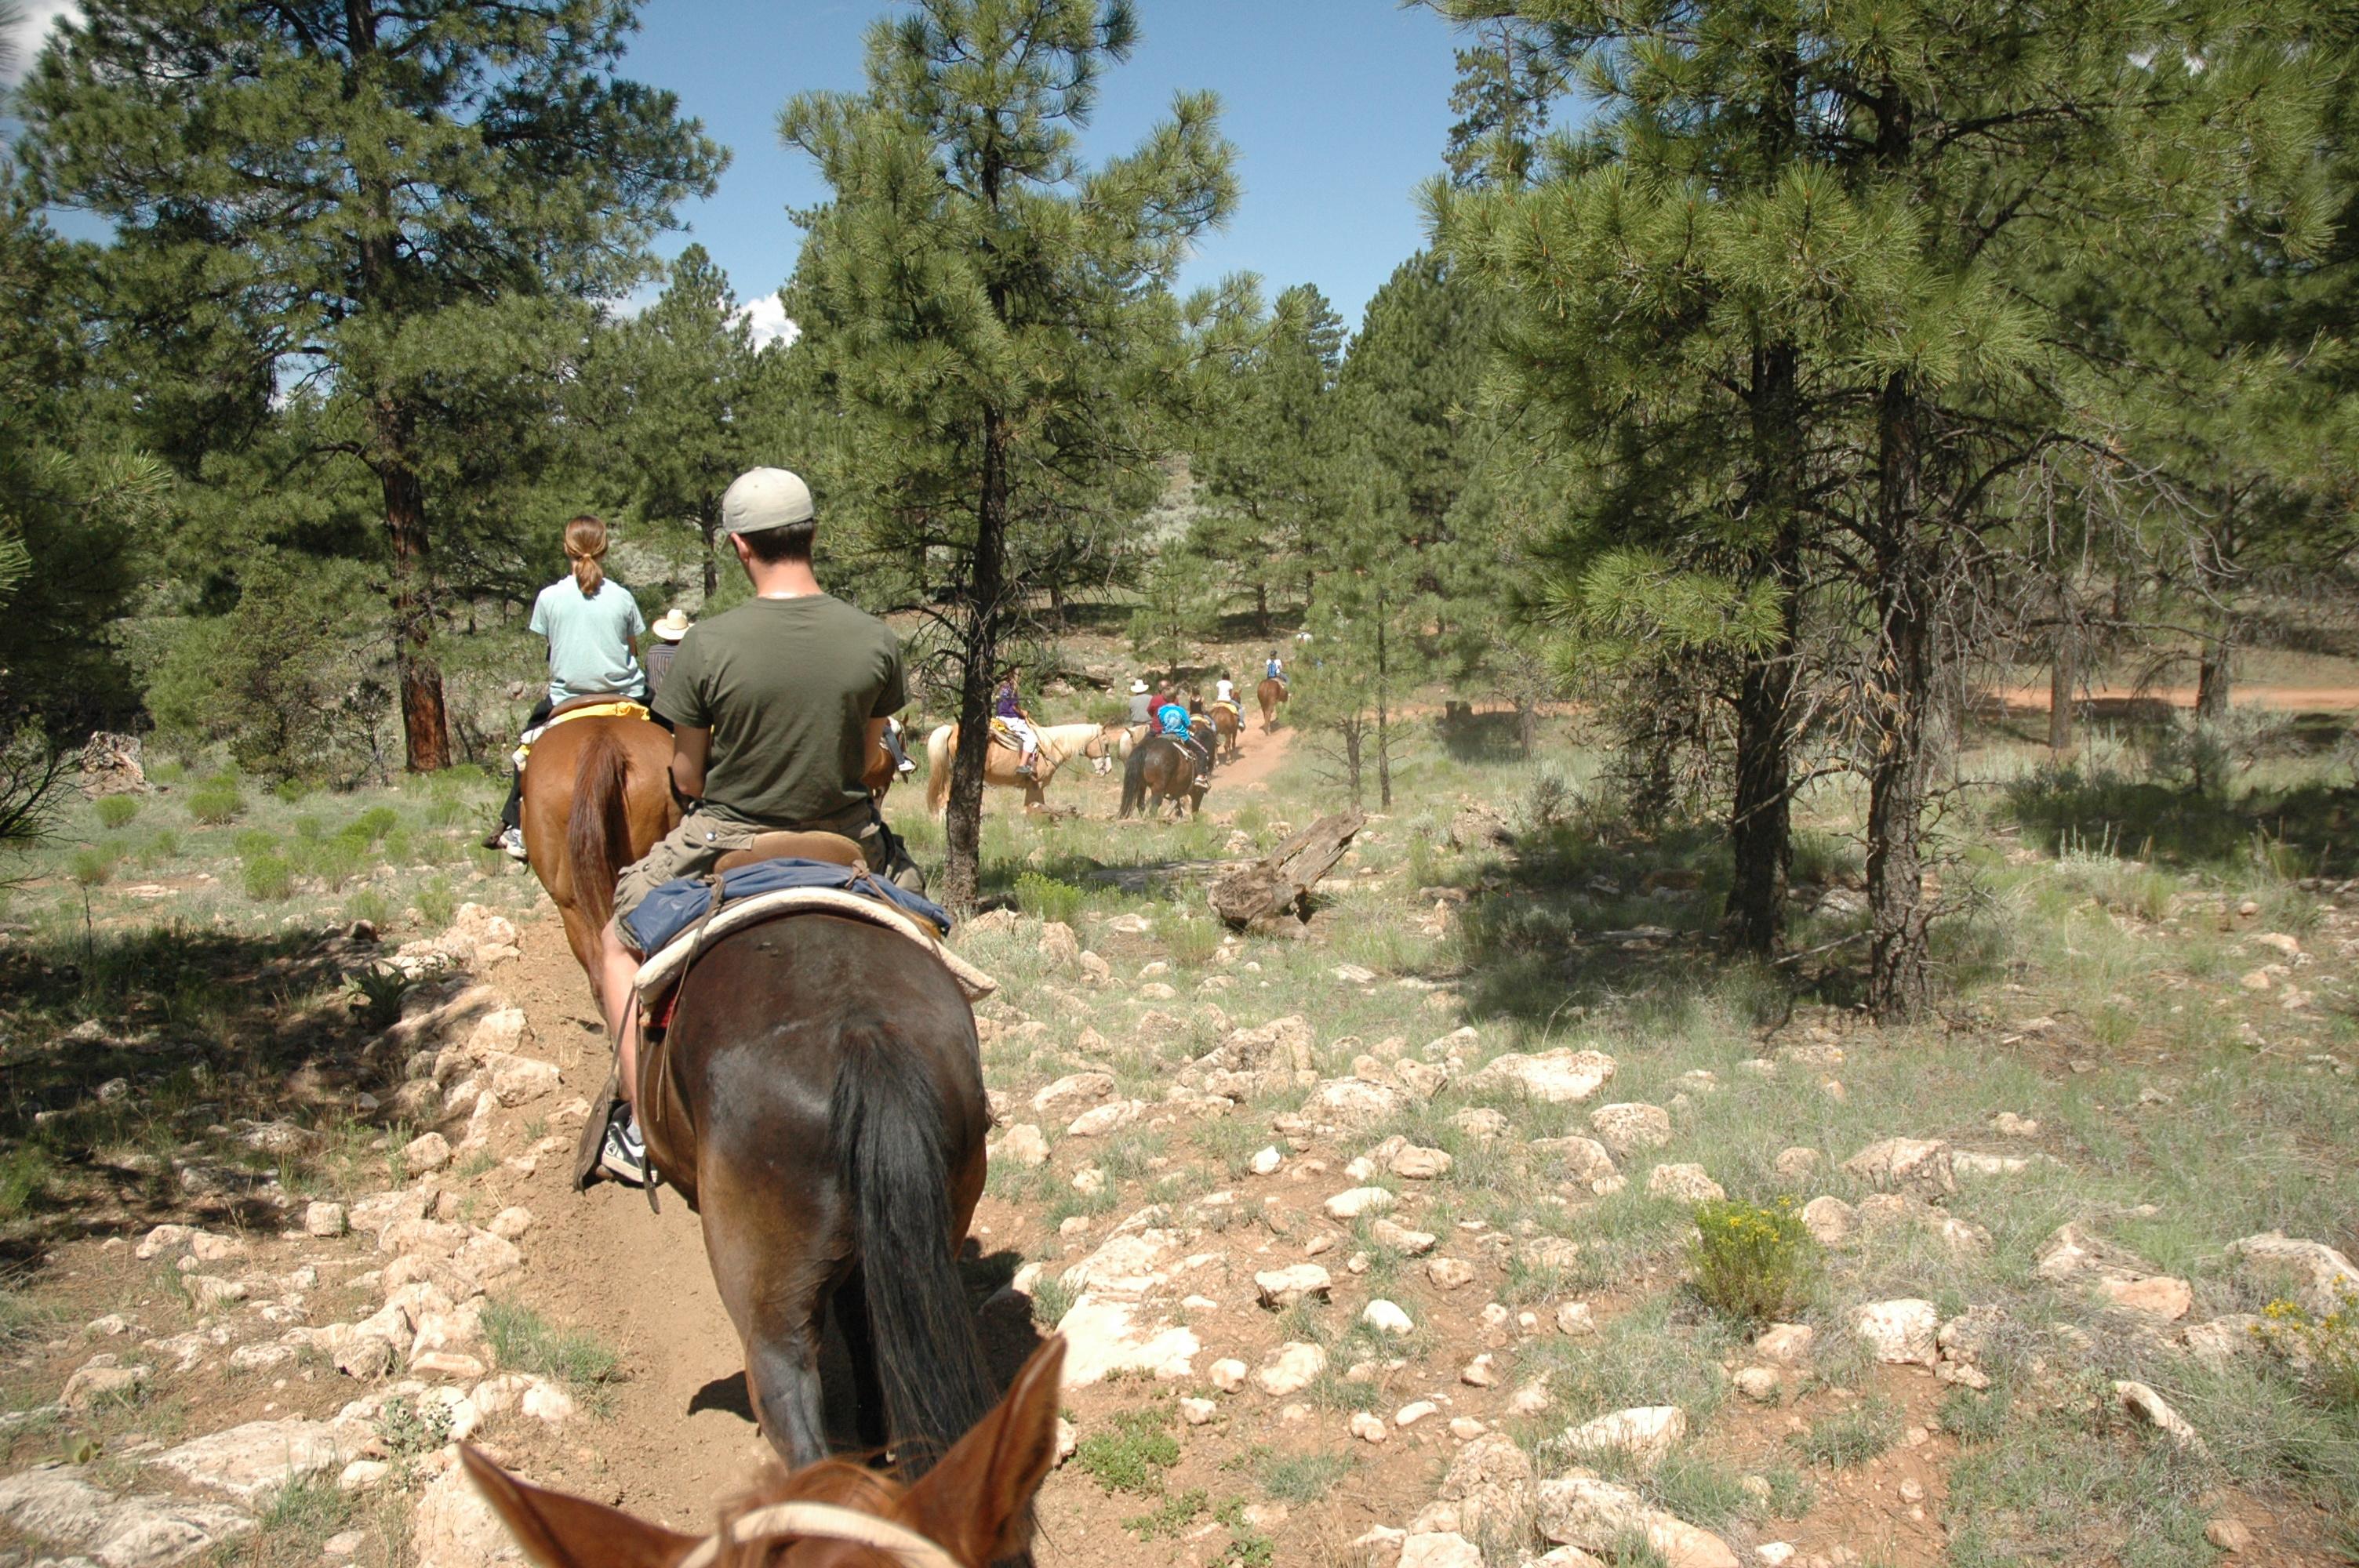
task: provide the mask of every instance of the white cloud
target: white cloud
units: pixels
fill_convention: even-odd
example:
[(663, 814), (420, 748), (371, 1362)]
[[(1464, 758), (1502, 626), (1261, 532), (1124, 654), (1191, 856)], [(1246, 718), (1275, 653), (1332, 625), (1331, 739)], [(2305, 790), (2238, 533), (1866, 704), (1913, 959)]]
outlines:
[(787, 317), (782, 301), (777, 292), (751, 301), (741, 308), (738, 316), (750, 325), (755, 344), (757, 349), (766, 348), (774, 343), (790, 345), (801, 335), (799, 324)]
[(7, 41), (15, 48), (16, 70), (9, 74), (11, 80), (21, 76), (31, 64), (46, 39), (52, 24), (62, 17), (81, 18), (77, 0), (20, 0), (21, 20), (16, 27), (10, 29)]

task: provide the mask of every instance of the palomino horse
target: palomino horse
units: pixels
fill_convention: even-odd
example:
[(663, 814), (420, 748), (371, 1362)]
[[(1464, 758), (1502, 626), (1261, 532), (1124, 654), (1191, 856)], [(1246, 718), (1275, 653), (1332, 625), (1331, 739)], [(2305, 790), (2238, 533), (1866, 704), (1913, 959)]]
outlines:
[(1158, 818), (1166, 802), (1178, 803), (1181, 810), (1200, 814), (1207, 784), (1213, 763), (1217, 736), (1210, 719), (1200, 715), (1191, 723), (1192, 735), (1202, 749), (1201, 754), (1158, 732), (1137, 744), (1126, 763), (1119, 817), (1127, 818), (1136, 808)]
[[(1093, 722), (1035, 728), (1038, 743), (1033, 777), (1026, 778), (1016, 772), (1022, 757), (1019, 749), (995, 735), (985, 759), (985, 784), (998, 787), (1024, 790), (1027, 810), (1038, 810), (1044, 803), (1044, 790), (1059, 768), (1079, 756), (1088, 755), (1087, 747), (1103, 735), (1104, 728)], [(944, 811), (951, 784), (951, 762), (960, 731), (954, 723), (938, 727), (928, 738), (927, 804), (929, 814), (940, 816)]]
[(1226, 760), (1234, 761), (1242, 758), (1241, 737), (1243, 726), (1241, 711), (1226, 703), (1215, 702), (1207, 710), (1205, 716), (1212, 720), (1222, 756)]
[(1277, 676), (1266, 676), (1258, 684), (1257, 698), (1266, 732), (1274, 731), (1278, 709), (1288, 702), (1289, 694), (1288, 683)]
[(810, 1542), (811, 1567), (977, 1568), (1006, 1563), (1029, 1563), (1033, 1496), (1055, 1459), (1059, 1385), (1065, 1342), (1053, 1337), (1030, 1357), (1000, 1403), (924, 1476), (909, 1487), (849, 1461), (830, 1461), (788, 1474), (773, 1469), (752, 1493), (724, 1509), (716, 1533), (701, 1538), (679, 1534), (602, 1504), (519, 1482), (469, 1444), (460, 1449), (466, 1469), (520, 1543), (542, 1568), (704, 1568), (718, 1562), (734, 1568), (781, 1568), (806, 1561), (795, 1543)]
[(595, 988), (601, 932), (611, 915), (616, 878), (623, 868), (638, 859), (679, 820), (668, 777), (672, 736), (651, 719), (592, 716), (552, 725), (534, 742), (524, 773), (521, 823), (529, 864), (559, 910), (570, 948)]

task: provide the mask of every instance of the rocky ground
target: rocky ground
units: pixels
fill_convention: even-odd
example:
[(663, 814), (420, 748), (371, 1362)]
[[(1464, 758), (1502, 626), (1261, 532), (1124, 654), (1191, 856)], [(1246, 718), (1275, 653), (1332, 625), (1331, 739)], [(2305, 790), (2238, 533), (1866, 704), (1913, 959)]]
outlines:
[[(1552, 843), (1481, 779), (1437, 769), (1370, 827), (1307, 928), (1234, 938), (1150, 881), (969, 923), (957, 940), (1004, 988), (978, 1011), (998, 1126), (966, 1267), (989, 1348), (1004, 1372), (1051, 1328), (1068, 1336), (1070, 1451), (1042, 1496), (1043, 1563), (1673, 1564), (2330, 1563), (2346, 1551), (2353, 1431), (2312, 1375), (2336, 1349), (2273, 1333), (2273, 1301), (2323, 1320), (2359, 1285), (2350, 1251), (2351, 961), (2359, 955), (2359, 894), (2338, 883), (2246, 885), (1993, 842), (1986, 861), (2006, 952), (1934, 1027), (1887, 1033), (1824, 1000), (1777, 1001), (1709, 957), (1704, 883), (1652, 846), (1620, 858)], [(604, 1057), (554, 925), (468, 907), (450, 931), (400, 948), (335, 935), (302, 959), (331, 971), (407, 970), (398, 1020), (314, 1054), (321, 1094), (277, 1120), (192, 1107), (255, 1154), (244, 1183), (178, 1173), (52, 1237), (10, 1301), (0, 1561), (133, 1568), (205, 1561), (447, 1567), (516, 1560), (452, 1464), (462, 1436), (536, 1477), (693, 1529), (759, 1454), (691, 1216), (615, 1189), (571, 1195), (563, 1170)], [(1700, 1203), (1790, 1199), (1815, 1244), (1788, 1318), (1734, 1321), (1698, 1299), (1691, 1247)], [(997, 853), (1043, 877), (1155, 860), (1150, 829), (995, 823)], [(1182, 839), (1190, 855), (1246, 853), (1305, 819), (1309, 785), (1278, 776)], [(1855, 919), (1840, 866), (1805, 893), (1815, 921)], [(151, 1093), (136, 1075), (88, 1087), (92, 1099)]]

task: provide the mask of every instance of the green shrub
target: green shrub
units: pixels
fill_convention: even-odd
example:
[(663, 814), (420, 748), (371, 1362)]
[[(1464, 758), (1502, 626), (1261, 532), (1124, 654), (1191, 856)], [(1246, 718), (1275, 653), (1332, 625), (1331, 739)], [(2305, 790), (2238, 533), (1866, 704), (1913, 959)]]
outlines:
[(1196, 968), (1210, 962), (1222, 945), (1223, 927), (1215, 921), (1205, 918), (1173, 918), (1163, 923), (1162, 931), (1165, 947), (1173, 961), (1186, 967)]
[(246, 810), (246, 802), (234, 785), (208, 783), (191, 793), (187, 801), (187, 811), (192, 821), (203, 826), (221, 826), (234, 820)]
[(108, 830), (118, 830), (126, 827), (136, 818), (140, 809), (139, 803), (135, 797), (125, 794), (102, 797), (96, 804), (96, 814), (102, 826)]
[(294, 869), (285, 858), (276, 853), (265, 853), (245, 859), (242, 863), (242, 884), (247, 896), (258, 901), (277, 902), (286, 900), (293, 892)]
[(379, 964), (356, 972), (348, 978), (347, 1003), (356, 1021), (374, 1033), (389, 1027), (399, 1019), (401, 996), (410, 982), (408, 976), (391, 966)]
[(2324, 1404), (2345, 1409), (2359, 1409), (2359, 1293), (2347, 1285), (2337, 1286), (2335, 1309), (2321, 1315), (2290, 1300), (2276, 1299), (2266, 1305), (2255, 1336), (2302, 1374), (2304, 1387)]
[(1027, 871), (1017, 879), (1015, 889), (1016, 898), (1020, 908), (1046, 922), (1073, 923), (1081, 912), (1084, 896), (1081, 888), (1035, 871)]
[(391, 925), (397, 913), (386, 894), (381, 889), (363, 889), (346, 903), (344, 913), (348, 921), (365, 922), (381, 932)]
[(440, 930), (448, 927), (455, 917), (458, 901), (448, 881), (439, 878), (419, 889), (415, 896), (415, 903), (423, 924), (430, 930)]
[(374, 844), (384, 838), (400, 824), (400, 816), (394, 808), (381, 805), (368, 808), (340, 830), (338, 837), (354, 839), (364, 844)]
[(1899, 1412), (1890, 1401), (1879, 1396), (1872, 1396), (1849, 1408), (1813, 1421), (1807, 1433), (1795, 1434), (1792, 1440), (1799, 1451), (1812, 1461), (1841, 1468), (1880, 1455), (1898, 1441), (1903, 1428)]
[(578, 1392), (618, 1379), (622, 1368), (618, 1354), (584, 1332), (554, 1326), (530, 1308), (518, 1303), (493, 1301), (485, 1303), (482, 1314), (483, 1328), (501, 1368), (529, 1372), (559, 1380)]
[(367, 844), (342, 835), (307, 846), (299, 859), (302, 869), (308, 874), (321, 878), (332, 889), (340, 890), (352, 881), (364, 874), (368, 865)]
[(295, 836), (299, 838), (307, 841), (314, 841), (325, 837), (325, 826), (321, 818), (311, 813), (306, 813), (297, 816), (293, 821), (292, 826)]
[(93, 888), (104, 885), (112, 880), (116, 865), (116, 857), (107, 849), (95, 846), (84, 846), (75, 850), (69, 866), (70, 875), (76, 883), (85, 888)]
[(273, 792), (279, 800), (290, 805), (299, 802), (314, 792), (314, 786), (310, 781), (292, 775), (280, 780), (274, 787)]
[(1814, 1243), (1792, 1197), (1781, 1197), (1766, 1206), (1723, 1200), (1700, 1205), (1695, 1213), (1696, 1235), (1690, 1247), (1697, 1292), (1712, 1310), (1739, 1323), (1771, 1321), (1785, 1315), (1804, 1300), (1809, 1275), (1817, 1260)]
[(1081, 1439), (1073, 1461), (1109, 1494), (1118, 1490), (1151, 1496), (1163, 1488), (1163, 1474), (1180, 1462), (1180, 1444), (1170, 1430), (1175, 1411), (1169, 1404), (1161, 1402), (1113, 1413), (1109, 1420), (1113, 1429)]

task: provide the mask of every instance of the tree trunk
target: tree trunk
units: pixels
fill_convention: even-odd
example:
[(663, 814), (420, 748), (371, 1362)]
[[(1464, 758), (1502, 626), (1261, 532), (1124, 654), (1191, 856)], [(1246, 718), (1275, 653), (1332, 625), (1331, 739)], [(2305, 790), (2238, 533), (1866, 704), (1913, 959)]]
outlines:
[(1066, 605), (1061, 584), (1052, 581), (1049, 586), (1051, 623), (1060, 632), (1066, 625)]
[(1527, 760), (1533, 755), (1537, 743), (1538, 719), (1537, 703), (1527, 696), (1518, 694), (1513, 699), (1516, 721), (1520, 755)]
[(405, 734), (407, 769), (414, 773), (437, 772), (451, 765), (450, 741), (441, 673), (431, 654), (433, 603), (429, 538), (424, 513), (422, 485), (417, 474), (397, 459), (380, 465), (381, 490), (392, 554), (391, 599), (394, 620), (396, 665)]
[(1878, 1022), (1901, 1022), (1921, 1016), (1930, 1001), (1930, 959), (1921, 861), (1925, 719), (1931, 689), (1936, 561), (1919, 536), (1922, 416), (1902, 373), (1887, 379), (1879, 411), (1875, 604), (1879, 625), (1877, 648), (1868, 682), (1868, 731), (1872, 743), (1866, 879), (1872, 925), (1868, 1008)]
[(1268, 586), (1265, 580), (1255, 583), (1256, 624), (1258, 635), (1266, 639), (1271, 634)]
[(990, 716), (1004, 580), (1007, 486), (1005, 438), (1000, 414), (995, 408), (984, 413), (980, 497), (960, 691), (959, 729), (945, 819), (946, 860), (941, 902), (955, 913), (972, 910), (977, 896), (984, 765), (990, 742)]
[(1766, 957), (1775, 951), (1781, 935), (1786, 884), (1790, 867), (1789, 717), (1794, 675), (1790, 633), (1780, 638), (1785, 656), (1752, 658), (1744, 671), (1737, 701), (1736, 773), (1730, 827), (1734, 871), (1725, 906), (1727, 938), (1734, 950)]
[(1354, 719), (1345, 723), (1341, 731), (1343, 741), (1348, 790), (1353, 806), (1356, 811), (1364, 803), (1363, 730), (1359, 720)]
[(2205, 643), (2200, 656), (2196, 717), (2203, 722), (2218, 722), (2228, 717), (2231, 686), (2232, 633), (2224, 627)]
[(1393, 805), (1389, 766), (1389, 745), (1386, 656), (1387, 649), (1385, 606), (1379, 601), (1376, 629), (1376, 763), (1378, 774), (1380, 807), (1388, 812)]
[(1292, 909), (1305, 922), (1310, 918), (1310, 893), (1344, 853), (1366, 819), (1357, 810), (1323, 816), (1297, 833), (1260, 860), (1223, 876), (1209, 890), (1208, 902), (1222, 920), (1239, 929)]
[(709, 513), (700, 520), (700, 531), (703, 542), (702, 596), (700, 605), (700, 615), (709, 607), (717, 591), (719, 580), (716, 553), (719, 527), (718, 517)]
[(2074, 703), (2077, 682), (2070, 642), (2060, 640), (2054, 651), (2051, 665), (2048, 743), (2052, 753), (2060, 756), (2074, 748)]
[(1803, 448), (1797, 401), (1797, 354), (1791, 343), (1764, 344), (1755, 355), (1750, 413), (1755, 509), (1777, 521), (1761, 566), (1784, 593), (1778, 633), (1772, 646), (1746, 654), (1737, 697), (1734, 791), (1731, 812), (1732, 881), (1723, 910), (1727, 939), (1733, 950), (1766, 957), (1775, 951), (1781, 935), (1786, 889), (1790, 868), (1791, 714), (1799, 658), (1799, 546), (1794, 518)]

